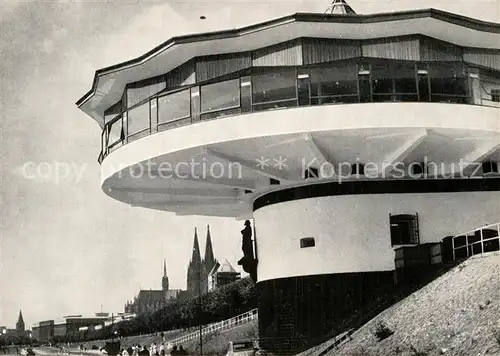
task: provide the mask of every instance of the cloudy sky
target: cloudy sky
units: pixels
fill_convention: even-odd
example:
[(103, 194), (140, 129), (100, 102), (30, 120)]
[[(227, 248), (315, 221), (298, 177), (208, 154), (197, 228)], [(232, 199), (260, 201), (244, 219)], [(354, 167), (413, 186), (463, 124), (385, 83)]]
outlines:
[[(167, 259), (171, 288), (186, 288), (186, 265), (190, 257), (194, 226), (199, 227), (202, 250), (205, 242), (206, 225), (210, 224), (216, 258), (227, 258), (235, 267), (240, 254), (240, 233), (243, 223), (228, 219), (197, 217), (177, 217), (172, 214), (131, 207), (108, 198), (100, 189), (100, 168), (96, 161), (100, 144), (100, 130), (97, 124), (78, 110), (73, 103), (90, 89), (95, 70), (136, 57), (175, 35), (237, 27), (297, 12), (323, 12), (330, 1), (169, 1), (82, 1), (75, 2), (0, 0), (0, 69), (1, 79), (0, 102), (1, 127), (0, 146), (1, 233), (0, 285), (0, 325), (13, 326), (21, 308), (28, 326), (40, 320), (51, 319), (74, 313), (91, 313), (101, 310), (112, 312), (122, 311), (124, 302), (132, 298), (139, 289), (160, 288), (163, 258)], [(500, 0), (449, 1), (395, 1), (353, 0), (349, 2), (358, 13), (384, 12), (432, 7), (489, 21), (500, 22)], [(22, 172), (26, 164), (43, 165), (45, 178), (31, 179)], [(73, 169), (65, 178), (57, 180), (53, 170), (58, 161)], [(200, 14), (208, 18), (204, 21), (199, 20)]]

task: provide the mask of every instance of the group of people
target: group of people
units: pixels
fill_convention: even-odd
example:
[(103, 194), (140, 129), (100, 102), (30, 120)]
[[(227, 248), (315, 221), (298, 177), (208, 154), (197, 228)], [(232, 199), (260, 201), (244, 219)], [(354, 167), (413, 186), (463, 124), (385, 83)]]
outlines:
[[(169, 351), (169, 347), (166, 346), (164, 342), (159, 345), (155, 344), (157, 343), (152, 343), (149, 349), (145, 346), (135, 345), (131, 346), (127, 349), (122, 349), (119, 356), (164, 356), (169, 355), (173, 356), (178, 355), (188, 355), (188, 352), (181, 346), (177, 347), (175, 344)], [(166, 352), (171, 351), (168, 353)]]
[(139, 345), (132, 345), (134, 346), (129, 346), (128, 349), (121, 349), (120, 356), (147, 356), (150, 354), (147, 348), (148, 347), (142, 347)]
[(186, 351), (181, 344), (178, 349), (176, 345), (174, 345), (170, 353), (171, 356), (178, 355), (188, 355), (187, 349)]

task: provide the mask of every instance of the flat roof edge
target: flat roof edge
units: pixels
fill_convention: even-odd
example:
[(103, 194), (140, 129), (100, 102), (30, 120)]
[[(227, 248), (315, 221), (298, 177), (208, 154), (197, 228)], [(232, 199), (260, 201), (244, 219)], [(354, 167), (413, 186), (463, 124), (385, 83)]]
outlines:
[(368, 14), (345, 15), (314, 13), (297, 13), (247, 26), (233, 29), (184, 35), (173, 37), (164, 42), (142, 55), (127, 61), (96, 70), (91, 89), (74, 103), (79, 107), (85, 103), (95, 92), (99, 76), (111, 71), (115, 71), (133, 65), (138, 65), (149, 57), (158, 53), (172, 45), (202, 41), (230, 38), (240, 36), (246, 32), (273, 25), (278, 25), (282, 22), (294, 21), (303, 22), (323, 22), (356, 23), (360, 24), (393, 21), (397, 21), (428, 17), (460, 26), (469, 28), (474, 30), (493, 33), (500, 33), (500, 23), (489, 22), (468, 17), (440, 10), (431, 9), (414, 10), (395, 12)]

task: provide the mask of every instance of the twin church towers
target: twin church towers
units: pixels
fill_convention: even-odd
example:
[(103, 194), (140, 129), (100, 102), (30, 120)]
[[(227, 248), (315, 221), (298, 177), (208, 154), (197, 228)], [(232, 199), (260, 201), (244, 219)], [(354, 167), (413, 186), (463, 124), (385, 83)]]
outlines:
[(194, 239), (192, 251), (192, 256), (188, 266), (187, 277), (187, 292), (192, 296), (196, 296), (200, 294), (200, 290), (202, 294), (209, 292), (208, 291), (208, 275), (216, 264), (216, 260), (214, 256), (209, 225), (207, 225), (207, 233), (204, 257), (202, 260), (198, 239), (197, 230), (195, 227)]

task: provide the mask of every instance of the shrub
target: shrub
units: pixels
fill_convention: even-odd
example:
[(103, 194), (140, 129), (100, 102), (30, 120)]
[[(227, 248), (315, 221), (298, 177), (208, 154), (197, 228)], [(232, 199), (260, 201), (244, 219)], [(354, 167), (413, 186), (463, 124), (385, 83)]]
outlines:
[(394, 330), (393, 332), (384, 322), (379, 322), (377, 326), (374, 331), (374, 334), (379, 342), (389, 337), (394, 334)]

